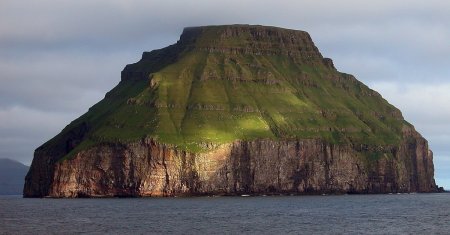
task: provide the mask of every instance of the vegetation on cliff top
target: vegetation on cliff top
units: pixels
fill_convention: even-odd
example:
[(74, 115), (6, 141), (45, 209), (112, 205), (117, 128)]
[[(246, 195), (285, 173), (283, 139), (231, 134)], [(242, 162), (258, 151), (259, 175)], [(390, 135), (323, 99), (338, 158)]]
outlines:
[(58, 135), (39, 149), (53, 149), (60, 145), (64, 146), (62, 152), (72, 154), (80, 150), (99, 143), (117, 143), (133, 141), (146, 137), (152, 137), (163, 143), (167, 143), (192, 152), (207, 150), (212, 145), (231, 142), (235, 140), (272, 139), (319, 138), (332, 143), (345, 143), (375, 145), (397, 145), (401, 139), (402, 127), (407, 124), (398, 110), (373, 91), (350, 75), (338, 72), (333, 66), (331, 60), (322, 57), (307, 33), (270, 27), (234, 25), (191, 28), (186, 29), (177, 44), (144, 54), (139, 62), (127, 66), (122, 73), (122, 81), (85, 114), (70, 124)]

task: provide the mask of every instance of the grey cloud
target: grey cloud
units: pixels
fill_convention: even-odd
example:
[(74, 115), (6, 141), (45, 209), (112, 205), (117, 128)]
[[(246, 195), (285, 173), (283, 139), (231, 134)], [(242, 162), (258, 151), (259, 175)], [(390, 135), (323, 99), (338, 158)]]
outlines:
[(29, 106), (35, 108), (49, 110), (72, 110), (77, 107), (77, 103), (92, 103), (93, 98), (98, 100), (106, 92), (105, 87), (112, 88), (120, 79), (120, 71), (123, 66), (115, 63), (106, 58), (98, 57), (75, 57), (69, 54), (63, 54), (58, 56), (26, 58), (28, 60), (17, 60), (6, 62), (0, 60), (1, 77), (2, 85), (0, 88), (0, 107), (19, 105)]
[[(392, 103), (401, 109), (408, 120), (429, 139), (436, 154), (437, 173), (442, 175), (444, 162), (450, 157), (445, 151), (450, 129), (446, 120), (450, 120), (449, 99), (450, 67), (450, 2), (438, 0), (422, 1), (363, 1), (349, 0), (299, 1), (243, 0), (213, 1), (206, 0), (190, 1), (173, 0), (161, 1), (132, 0), (128, 1), (114, 0), (70, 1), (45, 0), (30, 2), (3, 0), (0, 5), (0, 124), (0, 149), (0, 158), (4, 155), (26, 162), (31, 160), (33, 149), (53, 136), (72, 120), (80, 115), (102, 98), (104, 94), (120, 81), (120, 72), (126, 64), (138, 61), (142, 52), (163, 47), (175, 43), (184, 26), (243, 23), (270, 25), (308, 31), (324, 56), (332, 58), (339, 70), (356, 75), (358, 79), (379, 91)], [(404, 84), (416, 84), (405, 88)]]
[(0, 154), (3, 158), (7, 158), (14, 159), (23, 163), (29, 166), (31, 164), (32, 158), (30, 157), (30, 153), (33, 153), (34, 149), (38, 147), (42, 143), (36, 139), (19, 139), (15, 141), (7, 140), (2, 139), (4, 138), (0, 138)]
[(446, 188), (450, 187), (450, 174), (448, 173), (450, 168), (450, 148), (449, 150), (450, 136), (450, 110), (448, 104), (450, 104), (450, 81), (434, 84), (425, 82), (406, 84), (396, 81), (388, 83), (377, 83), (373, 84), (373, 88), (379, 92), (389, 101), (401, 110), (406, 120), (413, 124), (418, 131), (429, 141), (429, 144), (434, 153), (434, 158), (436, 173), (436, 179), (439, 179), (438, 183), (442, 182)]
[[(134, 41), (149, 37), (154, 32), (169, 34), (176, 34), (185, 26), (203, 24), (232, 23), (246, 22), (253, 23), (276, 23), (281, 26), (291, 26), (295, 28), (312, 28), (329, 25), (333, 28), (337, 25), (378, 25), (389, 26), (407, 19), (430, 21), (433, 25), (437, 22), (448, 22), (448, 12), (442, 9), (449, 9), (449, 4), (442, 1), (423, 2), (412, 1), (407, 4), (389, 1), (378, 1), (374, 3), (355, 1), (322, 1), (318, 3), (299, 1), (285, 1), (281, 4), (275, 1), (177, 1), (130, 1), (129, 5), (120, 1), (49, 1), (25, 8), (17, 1), (8, 1), (2, 13), (9, 19), (0, 24), (5, 30), (0, 38), (16, 41), (28, 38), (45, 42), (55, 43), (59, 41), (88, 40), (93, 42), (100, 38), (109, 41), (127, 42), (131, 39)], [(9, 12), (8, 5), (18, 10)]]
[[(450, 75), (450, 44), (446, 43), (450, 40), (450, 26), (446, 29), (434, 29), (435, 33), (424, 32), (423, 30), (433, 26), (423, 25), (419, 25), (411, 27), (406, 30), (399, 25), (386, 27), (376, 26), (369, 27), (366, 25), (367, 28), (362, 27), (354, 28), (351, 26), (337, 27), (328, 31), (324, 30), (318, 32), (318, 44), (325, 56), (331, 56), (335, 61), (337, 68), (350, 73), (358, 75), (358, 78), (364, 81), (390, 81), (394, 80), (408, 82), (420, 81), (437, 82), (447, 80)], [(325, 39), (322, 39), (321, 32), (326, 32)], [(327, 35), (335, 35), (327, 39)]]
[(6, 109), (0, 109), (0, 120), (2, 120), (0, 124), (0, 129), (3, 137), (16, 139), (22, 137), (32, 137), (36, 134), (54, 132), (54, 130), (60, 129), (68, 124), (66, 120), (70, 118), (75, 118), (77, 114), (68, 112), (48, 112), (40, 110), (35, 110), (28, 108), (18, 106)]
[(18, 160), (26, 164), (30, 164), (33, 150), (57, 134), (65, 126), (80, 114), (74, 113), (68, 113), (48, 112), (16, 106), (5, 109), (0, 109), (0, 156)]

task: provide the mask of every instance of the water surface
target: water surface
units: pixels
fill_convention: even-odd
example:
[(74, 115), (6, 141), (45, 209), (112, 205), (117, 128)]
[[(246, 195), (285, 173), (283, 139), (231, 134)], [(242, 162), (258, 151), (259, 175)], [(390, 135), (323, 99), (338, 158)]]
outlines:
[(347, 233), (382, 234), (403, 234), (407, 233), (422, 234), (450, 234), (450, 193), (436, 194), (366, 195), (314, 196), (227, 197), (163, 198), (141, 198), (81, 199), (24, 199), (19, 196), (0, 196), (0, 234), (41, 234), (58, 233), (71, 234), (78, 233), (101, 234), (147, 234), (151, 233), (166, 234), (194, 234), (215, 233), (238, 234), (242, 233), (259, 234), (339, 234)]

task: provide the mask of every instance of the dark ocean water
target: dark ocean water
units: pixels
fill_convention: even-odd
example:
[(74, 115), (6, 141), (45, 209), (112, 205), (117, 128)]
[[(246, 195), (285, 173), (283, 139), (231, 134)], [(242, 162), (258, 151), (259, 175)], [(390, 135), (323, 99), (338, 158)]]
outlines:
[(99, 234), (223, 234), (362, 234), (450, 234), (450, 193), (437, 194), (365, 195), (315, 196), (226, 197), (164, 198), (60, 199), (24, 199), (19, 196), (0, 196), (0, 234), (74, 234), (78, 233)]

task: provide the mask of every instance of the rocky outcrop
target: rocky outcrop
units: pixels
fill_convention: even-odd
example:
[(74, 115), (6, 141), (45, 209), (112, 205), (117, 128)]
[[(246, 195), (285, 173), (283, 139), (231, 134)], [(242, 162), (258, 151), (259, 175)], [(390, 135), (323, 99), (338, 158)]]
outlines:
[[(193, 154), (177, 150), (172, 146), (159, 143), (152, 139), (144, 139), (135, 143), (123, 144), (103, 144), (78, 153), (72, 159), (56, 162), (53, 170), (48, 169), (49, 164), (35, 165), (34, 176), (28, 178), (24, 192), (26, 197), (114, 197), (207, 195), (274, 194), (362, 193), (433, 192), (437, 190), (433, 177), (434, 173), (432, 155), (425, 140), (413, 130), (405, 130), (404, 142), (399, 146), (375, 150), (369, 146), (355, 146), (330, 144), (320, 140), (294, 140), (276, 141), (270, 140), (238, 141), (220, 146), (207, 153)], [(40, 180), (29, 181), (31, 178)]]
[[(254, 25), (233, 25), (224, 27), (220, 26), (192, 27), (185, 28), (177, 43), (165, 48), (143, 53), (141, 61), (149, 65), (145, 67), (141, 67), (136, 64), (127, 65), (121, 73), (121, 80), (137, 80), (146, 79), (150, 76), (152, 72), (157, 71), (167, 65), (176, 61), (183, 52), (190, 51), (201, 51), (211, 53), (217, 53), (229, 55), (255, 55), (259, 56), (266, 55), (278, 55), (285, 56), (290, 58), (298, 63), (313, 65), (322, 64), (331, 69), (335, 70), (332, 60), (328, 58), (323, 58), (321, 54), (308, 33), (304, 31)], [(227, 78), (231, 80), (239, 80), (239, 78)]]
[(331, 59), (323, 57), (307, 32), (263, 26), (231, 25), (186, 28), (178, 42), (165, 48), (143, 53), (141, 61), (125, 66), (120, 83), (86, 113), (71, 123), (56, 136), (36, 150), (32, 165), (27, 175), (24, 190), (24, 197), (112, 197), (204, 195), (358, 193), (438, 192), (434, 180), (433, 157), (426, 140), (404, 120), (401, 112), (368, 87), (351, 75), (337, 71)]

